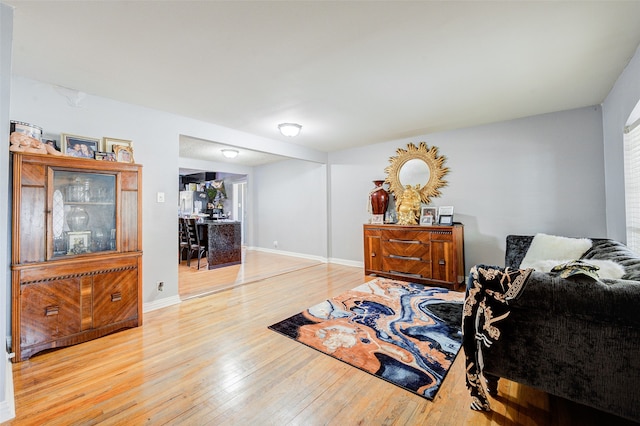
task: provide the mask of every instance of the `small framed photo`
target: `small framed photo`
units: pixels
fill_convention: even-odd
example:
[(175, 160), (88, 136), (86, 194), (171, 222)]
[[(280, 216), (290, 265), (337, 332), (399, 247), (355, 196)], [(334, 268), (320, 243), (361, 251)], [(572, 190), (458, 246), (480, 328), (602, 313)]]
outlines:
[(67, 254), (76, 254), (87, 253), (89, 249), (89, 243), (91, 231), (81, 231), (77, 232), (67, 232), (68, 242), (68, 250)]
[(422, 207), (420, 221), (420, 225), (429, 225), (427, 226), (433, 225), (437, 223), (437, 207)]
[(119, 139), (107, 137), (103, 137), (102, 142), (103, 140), (103, 146), (102, 144), (103, 151), (110, 152), (115, 152), (115, 146), (121, 146), (128, 147), (133, 149), (133, 142), (130, 140)]
[(95, 153), (95, 158), (96, 160), (105, 161), (110, 161), (115, 162), (116, 158), (115, 153), (111, 152), (106, 152), (98, 151), (96, 152)]
[(454, 212), (454, 207), (452, 206), (440, 206), (438, 209), (438, 215), (453, 216)]
[(42, 128), (38, 126), (24, 122), (16, 121), (10, 121), (10, 133), (17, 132), (41, 141), (43, 132)]
[(371, 215), (371, 224), (383, 224), (384, 222), (384, 215), (382, 214), (373, 214), (375, 215)]
[(442, 225), (452, 225), (453, 223), (453, 216), (451, 215), (441, 215), (439, 219), (439, 224)]
[(133, 153), (131, 148), (120, 145), (114, 145), (114, 154), (116, 158), (116, 161), (121, 162), (130, 163), (134, 163)]
[(51, 139), (47, 139), (43, 138), (42, 141), (43, 144), (46, 144), (52, 147), (57, 151), (61, 151), (59, 146), (56, 140)]
[(451, 225), (453, 224), (453, 220), (454, 208), (453, 206), (440, 206), (438, 209), (438, 224), (443, 225)]
[(66, 134), (61, 134), (61, 150), (64, 155), (79, 158), (94, 158), (94, 153), (99, 150), (100, 140), (99, 138), (95, 138)]

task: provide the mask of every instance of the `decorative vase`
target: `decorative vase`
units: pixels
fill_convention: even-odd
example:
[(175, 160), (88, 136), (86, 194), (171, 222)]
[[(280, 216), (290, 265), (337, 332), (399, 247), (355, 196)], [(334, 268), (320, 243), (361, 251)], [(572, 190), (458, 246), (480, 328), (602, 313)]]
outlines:
[(73, 206), (70, 212), (67, 216), (67, 222), (69, 229), (73, 232), (82, 231), (86, 230), (89, 220), (89, 215), (83, 207), (77, 206)]
[(389, 201), (389, 195), (387, 191), (383, 188), (384, 180), (376, 180), (372, 182), (377, 186), (370, 192), (370, 199), (371, 213), (375, 215), (384, 215), (387, 209)]

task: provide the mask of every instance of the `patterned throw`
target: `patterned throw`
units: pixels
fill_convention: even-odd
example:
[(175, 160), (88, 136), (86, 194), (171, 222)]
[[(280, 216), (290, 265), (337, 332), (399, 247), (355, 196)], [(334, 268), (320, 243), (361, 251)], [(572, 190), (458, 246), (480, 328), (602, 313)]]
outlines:
[(462, 344), (461, 323), (464, 294), (445, 289), (381, 278), (376, 278), (332, 299), (327, 300), (268, 328), (273, 330), (428, 399), (432, 400)]
[(489, 347), (499, 339), (501, 333), (496, 324), (510, 315), (509, 303), (520, 295), (533, 269), (522, 270), (481, 265), (475, 265), (470, 272), (463, 314), (463, 343), (466, 365), (466, 382), (472, 398), (471, 409), (481, 411), (490, 411), (490, 405), (481, 381), (483, 365), (483, 347)]

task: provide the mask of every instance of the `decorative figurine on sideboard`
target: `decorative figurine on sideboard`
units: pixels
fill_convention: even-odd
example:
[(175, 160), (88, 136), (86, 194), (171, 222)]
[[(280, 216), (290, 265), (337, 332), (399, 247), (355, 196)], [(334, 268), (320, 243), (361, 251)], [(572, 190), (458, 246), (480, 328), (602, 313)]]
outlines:
[(417, 186), (406, 185), (401, 197), (396, 204), (396, 208), (398, 219), (397, 225), (413, 225), (418, 224), (418, 220), (420, 213), (421, 201), (419, 192), (420, 184), (415, 185)]

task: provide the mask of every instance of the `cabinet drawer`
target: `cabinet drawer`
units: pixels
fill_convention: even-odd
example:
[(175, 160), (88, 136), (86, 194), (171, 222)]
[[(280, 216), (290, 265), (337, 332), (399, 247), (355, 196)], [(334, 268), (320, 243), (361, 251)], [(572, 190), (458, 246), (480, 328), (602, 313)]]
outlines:
[(135, 269), (121, 271), (102, 274), (94, 276), (93, 289), (93, 327), (96, 328), (135, 318), (137, 317), (137, 270)]
[(410, 241), (427, 242), (429, 239), (429, 232), (420, 230), (384, 230), (382, 233), (382, 239), (386, 241)]
[(430, 259), (430, 244), (424, 244), (411, 242), (387, 241), (382, 247), (383, 256), (399, 256), (420, 259), (427, 261)]
[(431, 262), (426, 261), (401, 258), (387, 257), (385, 256), (383, 260), (383, 269), (385, 272), (400, 273), (411, 275), (416, 275), (425, 278), (431, 277)]
[(57, 280), (46, 282), (21, 285), (20, 346), (31, 346), (69, 336), (81, 332), (80, 278)]

